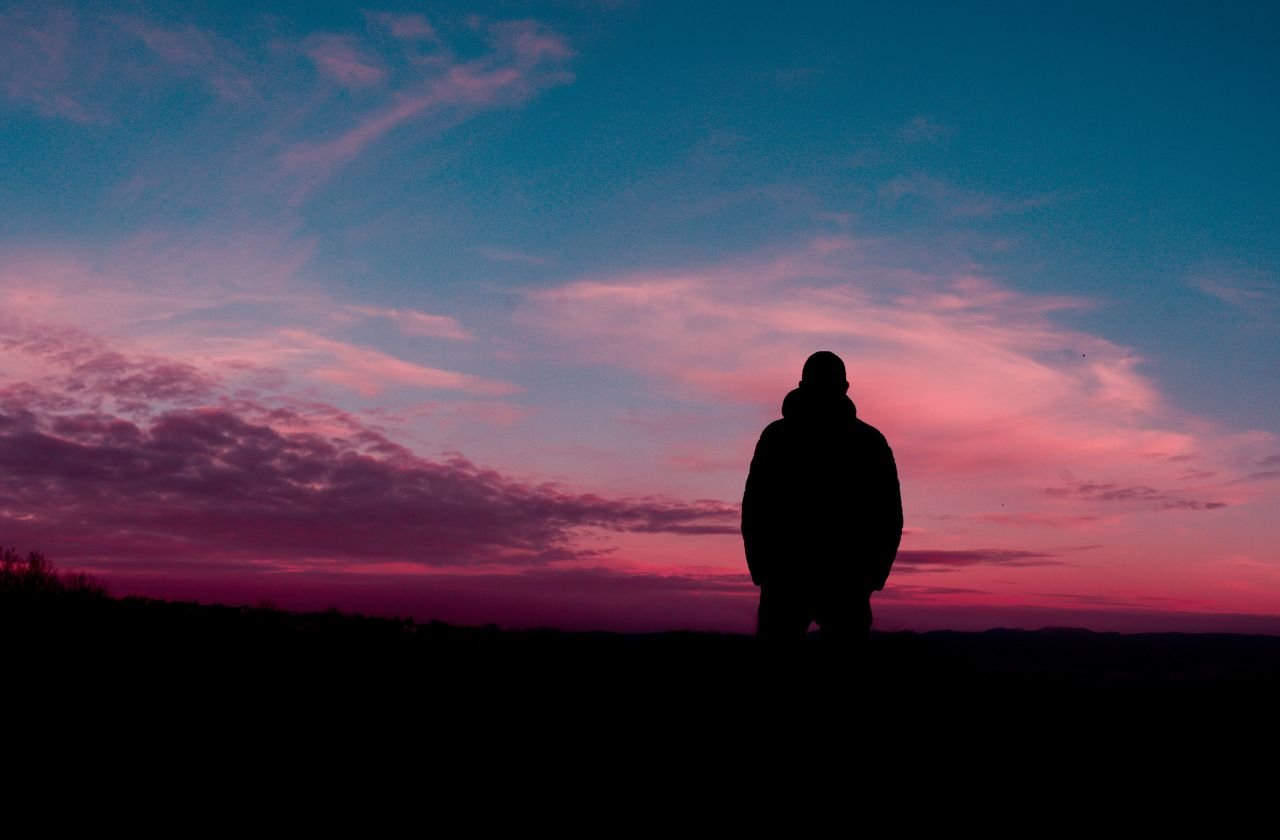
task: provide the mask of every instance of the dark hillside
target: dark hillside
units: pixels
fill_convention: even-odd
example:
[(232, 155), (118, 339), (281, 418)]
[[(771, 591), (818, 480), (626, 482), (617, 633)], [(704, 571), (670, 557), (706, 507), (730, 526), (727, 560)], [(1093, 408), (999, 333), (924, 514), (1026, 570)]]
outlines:
[(1079, 629), (993, 630), (985, 632), (873, 633), (866, 658), (837, 662), (813, 636), (805, 648), (785, 657), (766, 655), (749, 636), (706, 633), (613, 634), (468, 627), (339, 613), (293, 613), (269, 607), (230, 606), (111, 597), (87, 579), (60, 579), (47, 564), (9, 556), (0, 587), (0, 632), (5, 641), (4, 679), (30, 697), (143, 718), (263, 722), (278, 714), (332, 728), (448, 724), (435, 738), (483, 738), (534, 732), (560, 739), (632, 734), (654, 727), (733, 736), (775, 726), (823, 729), (833, 725), (891, 739), (926, 732), (1018, 742), (1028, 733), (1162, 732), (1170, 720), (1184, 731), (1218, 731), (1269, 717), (1280, 694), (1280, 636), (1095, 633)]

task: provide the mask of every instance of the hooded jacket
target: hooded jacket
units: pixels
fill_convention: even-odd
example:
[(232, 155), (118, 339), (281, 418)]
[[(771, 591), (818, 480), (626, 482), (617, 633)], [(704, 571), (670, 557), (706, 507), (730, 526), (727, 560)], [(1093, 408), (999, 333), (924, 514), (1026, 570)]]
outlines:
[(903, 525), (900, 487), (892, 451), (881, 432), (857, 418), (856, 407), (846, 394), (821, 393), (802, 387), (789, 392), (782, 405), (783, 418), (765, 427), (753, 455), (743, 498), (741, 528), (749, 571), (755, 585), (846, 587), (868, 591), (883, 589), (900, 543)]

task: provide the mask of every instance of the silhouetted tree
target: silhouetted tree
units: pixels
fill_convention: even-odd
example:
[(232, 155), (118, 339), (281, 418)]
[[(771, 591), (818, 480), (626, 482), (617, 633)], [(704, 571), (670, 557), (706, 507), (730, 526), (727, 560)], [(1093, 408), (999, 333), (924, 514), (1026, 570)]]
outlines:
[(73, 593), (106, 596), (107, 590), (99, 581), (84, 573), (59, 574), (54, 565), (39, 551), (31, 550), (24, 555), (12, 547), (0, 547), (0, 594), (14, 596), (29, 596)]

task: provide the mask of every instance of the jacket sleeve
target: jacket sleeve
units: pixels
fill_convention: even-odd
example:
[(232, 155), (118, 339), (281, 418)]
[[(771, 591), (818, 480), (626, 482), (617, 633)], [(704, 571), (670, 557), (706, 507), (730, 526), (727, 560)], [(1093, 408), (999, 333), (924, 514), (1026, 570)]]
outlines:
[(887, 580), (900, 545), (904, 523), (900, 484), (893, 454), (887, 442), (882, 439), (878, 459), (878, 486), (876, 490), (877, 508), (876, 520), (879, 524), (875, 547), (872, 583), (873, 590), (882, 590)]
[(777, 515), (776, 495), (778, 486), (778, 463), (777, 438), (775, 427), (771, 425), (764, 430), (757, 444), (750, 466), (742, 503), (741, 527), (747, 564), (754, 584), (760, 586), (768, 580), (775, 554), (774, 546), (777, 536), (774, 523)]

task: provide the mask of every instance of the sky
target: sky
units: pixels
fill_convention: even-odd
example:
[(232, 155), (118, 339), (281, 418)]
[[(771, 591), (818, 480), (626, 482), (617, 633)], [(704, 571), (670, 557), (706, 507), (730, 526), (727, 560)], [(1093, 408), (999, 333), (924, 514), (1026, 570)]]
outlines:
[(1024, 628), (1280, 632), (1280, 56), (1280, 7), (1269, 3), (558, 3), (0, 3), (0, 542), (102, 578), (116, 594), (350, 610), (466, 623), (618, 630), (753, 630), (757, 597), (742, 555), (739, 502), (754, 444), (815, 349), (843, 356), (859, 416), (887, 436), (901, 477), (907, 530), (888, 585), (872, 602), (881, 630)]

